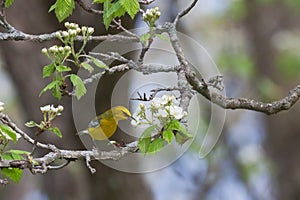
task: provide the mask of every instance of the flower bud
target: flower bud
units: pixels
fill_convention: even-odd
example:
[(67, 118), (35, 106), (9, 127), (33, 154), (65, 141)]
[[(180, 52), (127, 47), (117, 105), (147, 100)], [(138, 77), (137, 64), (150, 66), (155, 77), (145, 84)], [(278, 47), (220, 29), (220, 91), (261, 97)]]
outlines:
[(56, 32), (55, 34), (57, 38), (61, 38), (61, 36), (60, 32)]
[(67, 46), (65, 46), (64, 49), (66, 52), (70, 52), (71, 51), (71, 47)]
[(69, 33), (67, 31), (63, 31), (62, 34), (62, 36), (66, 38), (67, 37), (69, 37)]
[(94, 32), (94, 28), (92, 27), (88, 27), (88, 28), (87, 30), (88, 34), (92, 34)]
[(71, 28), (70, 27), (70, 23), (69, 22), (65, 22), (65, 24), (64, 24), (67, 29)]
[(43, 54), (46, 55), (47, 55), (48, 52), (46, 48), (43, 48), (42, 51)]
[(86, 25), (85, 27), (84, 25), (81, 29), (82, 33), (86, 33), (87, 29)]
[(57, 45), (55, 45), (51, 47), (50, 46), (49, 51), (52, 53), (57, 53), (58, 52), (58, 48)]
[(64, 52), (64, 47), (60, 46), (59, 48), (58, 46), (58, 51), (60, 52)]
[(61, 105), (58, 106), (58, 111), (61, 112), (63, 111), (64, 107)]
[(76, 30), (72, 29), (69, 29), (68, 32), (70, 36), (76, 36), (77, 34)]

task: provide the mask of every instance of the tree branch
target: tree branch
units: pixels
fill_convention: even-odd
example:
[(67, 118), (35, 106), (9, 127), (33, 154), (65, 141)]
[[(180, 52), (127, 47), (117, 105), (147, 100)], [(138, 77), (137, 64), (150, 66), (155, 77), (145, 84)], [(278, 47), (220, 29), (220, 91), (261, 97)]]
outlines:
[(243, 98), (235, 98), (227, 97), (215, 92), (209, 90), (205, 84), (197, 79), (197, 77), (193, 74), (186, 74), (187, 79), (192, 86), (194, 90), (195, 90), (201, 94), (207, 99), (223, 108), (228, 109), (245, 109), (264, 113), (269, 115), (278, 113), (285, 110), (289, 110), (300, 98), (300, 85), (298, 85), (294, 88), (288, 92), (288, 95), (280, 100), (267, 103), (262, 102), (251, 99)]
[[(85, 150), (81, 151), (75, 150), (64, 150), (58, 149), (54, 152), (50, 152), (43, 156), (38, 158), (19, 160), (0, 160), (0, 168), (7, 168), (12, 167), (10, 168), (29, 169), (33, 174), (40, 173), (45, 173), (49, 170), (54, 169), (58, 169), (66, 166), (69, 162), (74, 161), (81, 159), (85, 159), (87, 162), (87, 166), (92, 169), (88, 163), (92, 160), (114, 160), (116, 161), (122, 158), (131, 153), (135, 153), (138, 149), (137, 144), (136, 142), (129, 144), (125, 147), (120, 147), (119, 149), (110, 151), (99, 151), (95, 149), (91, 150)], [(67, 162), (62, 165), (58, 166), (51, 166), (52, 163), (58, 160), (67, 160)], [(90, 171), (95, 172), (94, 169)]]
[(193, 0), (193, 1), (190, 6), (186, 8), (186, 9), (179, 13), (178, 14), (174, 20), (173, 23), (175, 25), (177, 24), (179, 19), (187, 14), (191, 11), (198, 1), (199, 0)]
[[(59, 169), (68, 165), (72, 161), (80, 159), (85, 159), (88, 167), (92, 173), (96, 171), (89, 164), (91, 160), (118, 160), (125, 156), (138, 150), (137, 142), (135, 142), (128, 144), (124, 147), (120, 147), (117, 149), (110, 151), (100, 151), (96, 149), (79, 151), (77, 150), (66, 150), (60, 149), (56, 147), (52, 144), (45, 144), (37, 142), (30, 137), (13, 123), (8, 116), (3, 113), (0, 113), (0, 121), (10, 127), (16, 132), (21, 135), (22, 138), (28, 142), (35, 145), (40, 148), (44, 149), (48, 149), (50, 152), (43, 156), (38, 158), (29, 158), (22, 160), (0, 160), (0, 168), (15, 168), (24, 169), (28, 168), (33, 174), (40, 173), (45, 173), (49, 170), (54, 169)], [(57, 166), (50, 165), (57, 160), (67, 160), (64, 164)]]

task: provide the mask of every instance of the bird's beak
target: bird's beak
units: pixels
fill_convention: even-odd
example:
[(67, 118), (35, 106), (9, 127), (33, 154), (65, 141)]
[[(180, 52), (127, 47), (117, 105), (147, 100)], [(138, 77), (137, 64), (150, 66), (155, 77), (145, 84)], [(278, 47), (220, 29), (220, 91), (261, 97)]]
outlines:
[(138, 121), (133, 117), (131, 116), (127, 117), (131, 120)]

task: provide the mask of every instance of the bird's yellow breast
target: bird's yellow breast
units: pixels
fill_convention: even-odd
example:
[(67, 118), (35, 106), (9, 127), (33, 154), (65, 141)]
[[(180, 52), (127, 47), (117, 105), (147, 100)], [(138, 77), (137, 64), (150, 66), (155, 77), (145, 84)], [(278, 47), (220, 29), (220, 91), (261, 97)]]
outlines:
[(115, 120), (111, 119), (101, 119), (100, 124), (100, 126), (94, 127), (89, 127), (88, 130), (91, 137), (95, 140), (103, 140), (107, 139), (113, 135), (117, 128), (117, 124)]

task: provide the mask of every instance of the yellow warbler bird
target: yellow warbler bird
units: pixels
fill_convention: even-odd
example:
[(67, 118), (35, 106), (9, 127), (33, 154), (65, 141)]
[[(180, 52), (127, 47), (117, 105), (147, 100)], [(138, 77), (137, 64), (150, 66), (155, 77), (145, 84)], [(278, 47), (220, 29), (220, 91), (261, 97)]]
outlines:
[(90, 122), (87, 129), (79, 132), (78, 135), (84, 134), (88, 134), (91, 136), (93, 140), (103, 140), (107, 139), (112, 136), (115, 132), (117, 128), (118, 122), (121, 120), (127, 120), (134, 119), (131, 115), (130, 111), (126, 108), (123, 106), (116, 106), (97, 116)]

